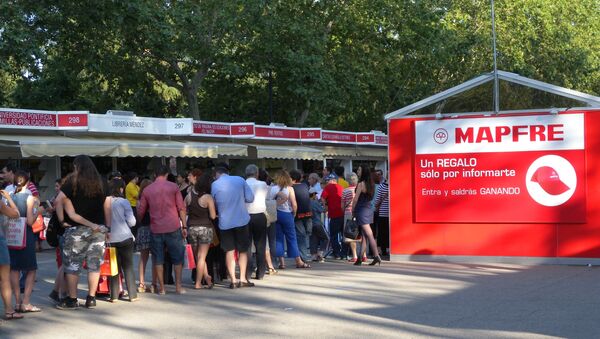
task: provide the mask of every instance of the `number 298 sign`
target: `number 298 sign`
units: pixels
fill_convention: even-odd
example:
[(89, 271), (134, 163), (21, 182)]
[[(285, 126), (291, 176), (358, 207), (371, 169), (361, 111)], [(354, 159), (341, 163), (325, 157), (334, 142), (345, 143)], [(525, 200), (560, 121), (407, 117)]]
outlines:
[(538, 115), (415, 121), (415, 157), (414, 179), (415, 222), (549, 223), (584, 223), (586, 216), (584, 130), (584, 114)]

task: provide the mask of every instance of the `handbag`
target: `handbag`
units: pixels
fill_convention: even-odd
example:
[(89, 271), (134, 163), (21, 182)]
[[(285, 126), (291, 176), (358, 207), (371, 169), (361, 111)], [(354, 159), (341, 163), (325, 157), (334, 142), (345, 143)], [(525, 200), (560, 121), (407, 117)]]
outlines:
[(100, 274), (107, 276), (114, 276), (118, 274), (118, 270), (116, 252), (116, 248), (112, 247), (106, 247), (104, 254), (104, 260), (100, 267)]
[(359, 226), (354, 217), (346, 222), (343, 233), (344, 237), (354, 240), (358, 239), (359, 233)]
[(43, 214), (38, 214), (37, 218), (31, 226), (34, 233), (38, 233), (45, 229), (44, 218), (42, 215)]
[(276, 200), (272, 199), (268, 199), (265, 201), (266, 207), (266, 211), (265, 213), (267, 220), (268, 225), (277, 221), (277, 204)]
[(20, 250), (26, 247), (26, 217), (20, 217), (18, 218), (8, 219), (8, 227), (6, 237), (7, 245), (9, 249)]

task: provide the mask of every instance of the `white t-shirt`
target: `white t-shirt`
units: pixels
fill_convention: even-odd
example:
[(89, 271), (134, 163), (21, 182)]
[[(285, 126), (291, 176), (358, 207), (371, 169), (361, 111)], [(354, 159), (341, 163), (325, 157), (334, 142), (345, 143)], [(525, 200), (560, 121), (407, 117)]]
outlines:
[(251, 203), (246, 203), (247, 210), (249, 214), (258, 214), (266, 212), (266, 206), (265, 202), (269, 191), (269, 187), (267, 185), (264, 181), (260, 181), (255, 178), (249, 178), (245, 180), (250, 187), (254, 195), (254, 201)]
[[(276, 199), (277, 194), (281, 191), (285, 196), (289, 198), (289, 191), (287, 187), (282, 190), (278, 185), (273, 185), (270, 190), (268, 198), (271, 199)], [(277, 209), (278, 211), (287, 212), (292, 212), (292, 206), (290, 200), (289, 199), (281, 205), (277, 205)]]

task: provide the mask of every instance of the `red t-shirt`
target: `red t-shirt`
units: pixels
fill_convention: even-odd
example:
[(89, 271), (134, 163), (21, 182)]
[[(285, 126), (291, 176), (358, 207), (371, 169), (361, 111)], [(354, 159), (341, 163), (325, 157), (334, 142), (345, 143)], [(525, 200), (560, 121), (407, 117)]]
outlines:
[(336, 183), (330, 183), (325, 186), (322, 193), (321, 198), (327, 202), (327, 205), (329, 218), (336, 218), (343, 217), (343, 211), (341, 206), (341, 202), (343, 187)]

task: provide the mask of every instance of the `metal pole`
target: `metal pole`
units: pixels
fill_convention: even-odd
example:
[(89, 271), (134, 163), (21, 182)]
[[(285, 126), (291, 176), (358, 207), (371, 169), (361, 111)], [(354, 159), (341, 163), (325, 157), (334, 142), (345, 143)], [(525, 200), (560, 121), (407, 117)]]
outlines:
[(273, 107), (272, 88), (272, 72), (273, 71), (269, 70), (268, 79), (268, 98), (269, 112), (270, 122), (274, 122), (273, 117)]
[(491, 10), (492, 24), (493, 46), (493, 60), (494, 82), (494, 114), (498, 114), (500, 110), (499, 103), (500, 100), (498, 72), (497, 67), (497, 58), (496, 39), (495, 16), (494, 4), (494, 0), (491, 0)]

